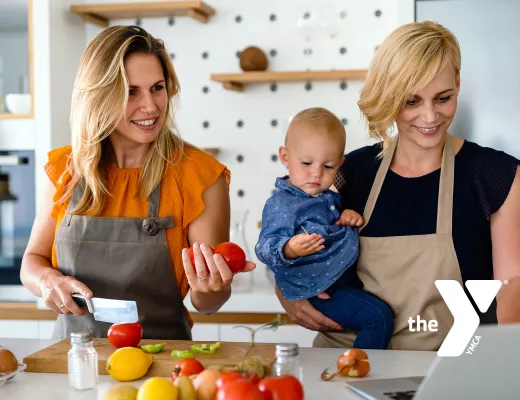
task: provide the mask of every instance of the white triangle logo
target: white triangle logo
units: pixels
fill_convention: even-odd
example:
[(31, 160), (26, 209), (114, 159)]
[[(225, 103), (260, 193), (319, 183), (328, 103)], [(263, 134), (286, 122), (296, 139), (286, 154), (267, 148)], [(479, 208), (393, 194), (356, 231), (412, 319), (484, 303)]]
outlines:
[(468, 280), (464, 283), (482, 314), (486, 312), (496, 296), (503, 283), (499, 280)]

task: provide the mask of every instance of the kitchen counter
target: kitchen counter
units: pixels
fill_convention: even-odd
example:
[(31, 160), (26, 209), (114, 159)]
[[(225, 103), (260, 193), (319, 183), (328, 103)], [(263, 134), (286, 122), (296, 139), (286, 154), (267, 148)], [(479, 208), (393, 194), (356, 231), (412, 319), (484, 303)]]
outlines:
[[(321, 381), (319, 377), (323, 369), (327, 367), (332, 370), (341, 351), (337, 349), (325, 349), (301, 348), (301, 360), (304, 370), (305, 400), (342, 399), (362, 399), (358, 395), (346, 388), (345, 383), (348, 379), (359, 379), (382, 378), (425, 375), (436, 356), (435, 352), (375, 350), (367, 351), (371, 366), (371, 373), (366, 378), (345, 378), (337, 377), (333, 381), (325, 382)], [(12, 381), (0, 386), (0, 399), (21, 399), (58, 400), (62, 399), (75, 400), (100, 400), (109, 389), (118, 382), (107, 375), (101, 375), (97, 388), (82, 393), (68, 386), (68, 376), (64, 374), (32, 373), (23, 372), (17, 375)], [(20, 362), (26, 356), (55, 343), (53, 340), (19, 339), (0, 339), (0, 346), (8, 348), (14, 352)], [(141, 385), (146, 378), (130, 383), (136, 387)]]

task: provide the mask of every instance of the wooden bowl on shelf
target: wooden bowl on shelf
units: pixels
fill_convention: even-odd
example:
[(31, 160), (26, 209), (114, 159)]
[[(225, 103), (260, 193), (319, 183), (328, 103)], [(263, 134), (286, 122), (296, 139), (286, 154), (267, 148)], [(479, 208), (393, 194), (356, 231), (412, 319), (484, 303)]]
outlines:
[(259, 48), (254, 46), (250, 46), (243, 50), (240, 54), (240, 67), (244, 72), (253, 71), (263, 71), (267, 70), (268, 66), (268, 59), (265, 53)]

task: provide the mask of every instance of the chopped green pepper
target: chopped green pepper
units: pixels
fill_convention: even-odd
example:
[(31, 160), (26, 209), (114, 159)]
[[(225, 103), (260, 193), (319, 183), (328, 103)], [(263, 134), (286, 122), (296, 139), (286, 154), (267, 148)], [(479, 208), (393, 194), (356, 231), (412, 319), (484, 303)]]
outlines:
[(191, 352), (187, 350), (172, 350), (171, 355), (172, 356), (170, 357), (183, 359), (188, 358), (195, 358), (194, 354)]
[(166, 344), (147, 344), (149, 345), (144, 345), (140, 347), (146, 352), (149, 353), (158, 353), (162, 351), (165, 348)]
[(214, 354), (221, 343), (217, 342), (213, 344), (196, 344), (192, 345), (191, 350), (196, 353), (205, 354)]

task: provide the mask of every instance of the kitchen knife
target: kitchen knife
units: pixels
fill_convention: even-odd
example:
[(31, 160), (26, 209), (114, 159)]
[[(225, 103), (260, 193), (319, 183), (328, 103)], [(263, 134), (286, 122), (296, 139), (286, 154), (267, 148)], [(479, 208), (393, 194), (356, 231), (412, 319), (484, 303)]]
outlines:
[(81, 307), (86, 307), (91, 314), (93, 314), (95, 320), (98, 321), (113, 323), (133, 323), (138, 322), (137, 306), (135, 301), (113, 300), (115, 299), (98, 298), (94, 297), (89, 299), (79, 294), (73, 294), (72, 296), (74, 301)]

